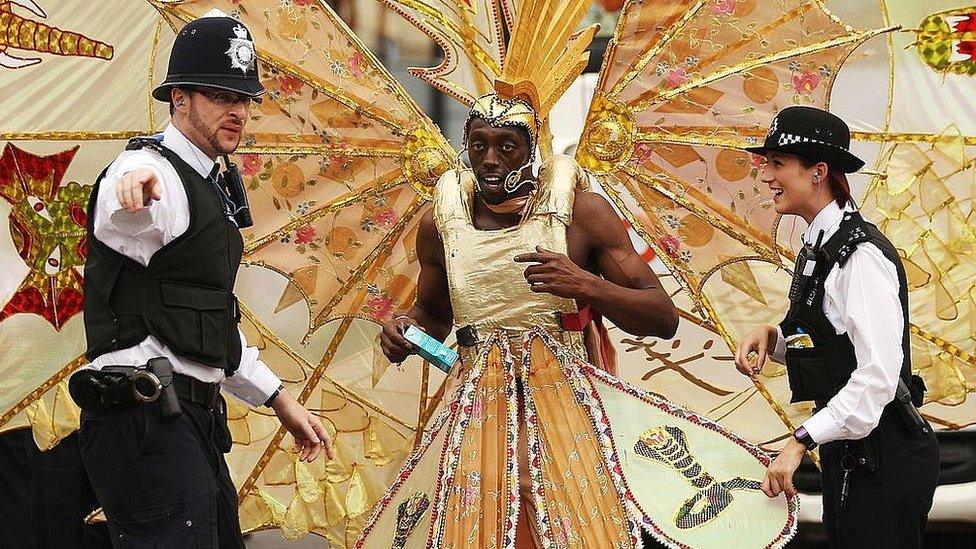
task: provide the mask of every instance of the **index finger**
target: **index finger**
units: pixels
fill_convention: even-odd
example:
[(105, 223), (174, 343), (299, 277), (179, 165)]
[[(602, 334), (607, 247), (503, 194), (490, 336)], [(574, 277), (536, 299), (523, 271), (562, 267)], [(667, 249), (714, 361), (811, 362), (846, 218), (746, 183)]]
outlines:
[(526, 253), (515, 256), (514, 261), (517, 262), (532, 262), (541, 263), (545, 261), (546, 259), (543, 254), (534, 252), (530, 253)]

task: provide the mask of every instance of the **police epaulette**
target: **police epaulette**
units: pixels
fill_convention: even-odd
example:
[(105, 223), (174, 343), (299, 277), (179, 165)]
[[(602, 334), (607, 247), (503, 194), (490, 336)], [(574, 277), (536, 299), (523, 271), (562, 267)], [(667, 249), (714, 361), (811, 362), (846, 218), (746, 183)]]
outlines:
[(870, 224), (863, 220), (859, 214), (849, 214), (845, 216), (845, 222), (850, 221), (850, 224), (846, 223), (842, 224), (841, 228), (846, 229), (846, 233), (842, 238), (840, 245), (830, 256), (833, 262), (842, 267), (861, 243), (872, 240), (872, 235), (870, 229)]
[(154, 134), (156, 135), (144, 136), (138, 136), (130, 138), (124, 150), (138, 150), (144, 148), (150, 148), (158, 152), (162, 152), (163, 134)]

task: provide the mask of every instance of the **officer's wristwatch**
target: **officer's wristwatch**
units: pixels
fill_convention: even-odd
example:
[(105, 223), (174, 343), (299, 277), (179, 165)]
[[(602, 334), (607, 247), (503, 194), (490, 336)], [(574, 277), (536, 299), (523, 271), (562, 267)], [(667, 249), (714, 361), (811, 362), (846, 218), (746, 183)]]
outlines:
[(276, 398), (284, 389), (284, 385), (280, 384), (278, 388), (271, 394), (269, 398), (265, 401), (264, 406), (271, 407), (271, 406)]
[(800, 426), (793, 434), (793, 437), (807, 448), (807, 450), (812, 450), (818, 445), (812, 438), (804, 427)]

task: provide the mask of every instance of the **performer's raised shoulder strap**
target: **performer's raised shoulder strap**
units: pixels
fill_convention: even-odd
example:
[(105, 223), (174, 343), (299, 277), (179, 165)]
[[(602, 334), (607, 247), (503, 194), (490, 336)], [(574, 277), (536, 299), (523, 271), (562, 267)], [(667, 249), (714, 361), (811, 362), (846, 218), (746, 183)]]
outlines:
[(433, 195), (433, 214), (435, 223), (439, 231), (443, 231), (448, 223), (454, 220), (469, 221), (470, 202), (473, 191), (473, 176), (470, 171), (459, 172), (453, 169), (442, 174), (437, 183)]
[(589, 191), (590, 187), (587, 175), (572, 157), (560, 154), (552, 157), (542, 166), (539, 173), (537, 194), (532, 211), (532, 215), (553, 215), (568, 226), (571, 222), (575, 197), (577, 192)]

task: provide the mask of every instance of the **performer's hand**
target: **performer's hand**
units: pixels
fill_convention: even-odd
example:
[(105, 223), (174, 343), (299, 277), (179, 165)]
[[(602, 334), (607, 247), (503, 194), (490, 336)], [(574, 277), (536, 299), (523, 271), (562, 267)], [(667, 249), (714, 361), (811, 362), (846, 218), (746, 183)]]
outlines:
[(797, 493), (793, 483), (793, 477), (796, 470), (799, 466), (806, 449), (804, 445), (791, 436), (786, 446), (780, 454), (770, 463), (762, 484), (763, 491), (768, 497), (773, 498), (784, 492), (791, 497)]
[(331, 460), (335, 457), (332, 440), (328, 432), (321, 423), (318, 418), (297, 402), (291, 394), (286, 391), (281, 391), (271, 404), (276, 415), (283, 425), (295, 439), (297, 452), (300, 460), (308, 462), (314, 461), (324, 449), (327, 459)]
[(147, 169), (138, 169), (125, 173), (116, 186), (116, 195), (123, 209), (130, 212), (135, 212), (147, 206), (151, 200), (160, 200), (162, 188), (153, 170)]
[[(775, 326), (767, 325), (760, 325), (753, 329), (740, 343), (735, 359), (735, 363), (738, 370), (745, 375), (752, 376), (759, 374), (764, 366), (769, 353), (776, 345), (777, 331)], [(753, 352), (757, 355), (753, 361), (749, 357)]]
[(531, 291), (549, 293), (560, 297), (574, 299), (585, 298), (591, 294), (591, 290), (600, 279), (577, 265), (565, 254), (550, 251), (540, 246), (536, 246), (537, 252), (521, 254), (515, 257), (513, 261), (527, 263), (537, 263), (527, 267), (523, 273), (530, 286)]
[(391, 363), (398, 363), (403, 362), (410, 354), (416, 354), (417, 350), (415, 346), (406, 339), (403, 335), (407, 328), (412, 325), (426, 332), (426, 330), (410, 317), (404, 316), (400, 316), (384, 323), (380, 338), (381, 350)]

